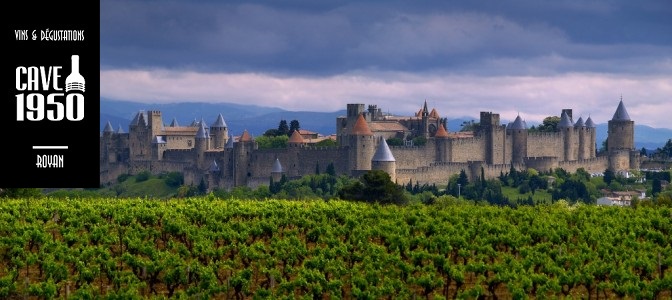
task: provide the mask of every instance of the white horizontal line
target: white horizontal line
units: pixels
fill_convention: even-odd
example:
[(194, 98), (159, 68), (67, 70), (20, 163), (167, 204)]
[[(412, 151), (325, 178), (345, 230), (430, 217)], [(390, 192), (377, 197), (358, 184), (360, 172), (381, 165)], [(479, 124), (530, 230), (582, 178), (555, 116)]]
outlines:
[(68, 149), (68, 146), (33, 146), (32, 149)]

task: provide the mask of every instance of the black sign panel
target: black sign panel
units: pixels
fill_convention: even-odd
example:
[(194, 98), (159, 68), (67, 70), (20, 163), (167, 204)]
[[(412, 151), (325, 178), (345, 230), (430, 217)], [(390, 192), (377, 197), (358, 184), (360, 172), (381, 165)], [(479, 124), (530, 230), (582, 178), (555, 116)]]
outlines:
[(56, 1), (34, 3), (30, 1), (20, 1), (13, 4), (19, 6), (4, 10), (3, 46), (4, 50), (2, 85), (5, 97), (0, 103), (1, 148), (0, 188), (83, 188), (99, 186), (100, 42), (100, 17), (98, 1), (85, 1), (72, 4)]

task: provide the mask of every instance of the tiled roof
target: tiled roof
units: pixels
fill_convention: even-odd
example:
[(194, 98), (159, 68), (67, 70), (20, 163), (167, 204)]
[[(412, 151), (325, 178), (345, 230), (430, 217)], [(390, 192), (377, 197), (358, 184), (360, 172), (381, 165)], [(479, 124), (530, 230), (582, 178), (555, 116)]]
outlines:
[(304, 143), (304, 140), (302, 136), (299, 132), (298, 130), (294, 130), (288, 141), (288, 143), (295, 144), (299, 144)]
[(448, 132), (446, 130), (443, 125), (444, 124), (440, 124), (439, 128), (438, 129), (435, 134), (435, 137), (438, 138), (448, 138), (449, 136)]
[(247, 130), (244, 130), (243, 134), (240, 136), (239, 141), (240, 142), (248, 142), (252, 141), (252, 137)]
[(368, 135), (366, 136), (373, 135), (373, 134), (368, 126), (364, 117), (361, 113), (352, 129), (352, 134), (355, 135)]
[(405, 126), (398, 122), (375, 122), (375, 121), (368, 124), (369, 129), (373, 132), (386, 131), (391, 131), (395, 132), (404, 131), (408, 131), (408, 130)]
[(429, 116), (431, 118), (438, 118), (440, 117), (436, 109), (434, 108), (433, 108), (430, 113)]

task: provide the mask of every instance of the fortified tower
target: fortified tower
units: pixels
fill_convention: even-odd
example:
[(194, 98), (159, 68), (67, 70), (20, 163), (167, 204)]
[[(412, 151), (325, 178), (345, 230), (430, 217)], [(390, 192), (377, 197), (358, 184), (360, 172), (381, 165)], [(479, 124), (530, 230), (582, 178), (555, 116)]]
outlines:
[(366, 171), (371, 170), (371, 161), (375, 150), (375, 141), (374, 136), (367, 124), (363, 114), (360, 114), (357, 119), (348, 138), (349, 150), (349, 168), (353, 173), (354, 176), (358, 176), (359, 172), (357, 171)]
[(337, 143), (341, 146), (348, 146), (349, 140), (348, 136), (350, 135), (354, 126), (358, 119), (362, 114), (366, 113), (364, 104), (347, 104), (347, 116), (344, 118), (340, 117), (336, 119), (337, 123), (336, 125), (337, 131)]
[(589, 116), (585, 123), (585, 125), (588, 131), (588, 142), (586, 146), (588, 157), (592, 158), (596, 157), (596, 125), (593, 121), (591, 117)]
[(634, 143), (634, 121), (631, 120), (622, 100), (621, 99), (615, 113), (610, 121), (608, 121), (608, 136), (607, 143), (608, 151), (611, 152), (617, 150), (635, 150)]
[(574, 138), (574, 127), (570, 116), (571, 112), (568, 114), (567, 110), (563, 110), (562, 113), (560, 123), (557, 125), (561, 133), (563, 145), (563, 161), (571, 161), (576, 160), (576, 156), (574, 152), (573, 142)]
[(616, 111), (613, 115), (612, 120), (608, 121), (608, 131), (607, 146), (609, 157), (609, 164), (611, 169), (615, 171), (625, 171), (637, 168), (639, 164), (639, 156), (634, 146), (634, 121), (631, 120), (621, 98)]
[(113, 160), (112, 157), (115, 155), (109, 150), (112, 146), (112, 136), (114, 131), (110, 122), (108, 121), (105, 126), (103, 130), (100, 146), (100, 163), (106, 163)]
[(485, 140), (485, 160), (486, 164), (501, 164), (505, 163), (504, 159), (505, 155), (505, 151), (504, 147), (506, 135), (505, 129), (500, 124), (500, 115), (490, 112), (480, 112), (480, 120), (479, 133)]
[(249, 167), (251, 163), (251, 159), (253, 151), (256, 150), (256, 143), (246, 129), (240, 137), (237, 143), (234, 144), (233, 152), (234, 186), (243, 186), (247, 185), (248, 179), (252, 175), (249, 171)]
[(212, 136), (212, 142), (211, 149), (223, 149), (227, 142), (228, 136), (228, 127), (221, 113), (220, 113), (214, 123), (210, 127), (210, 133)]
[(389, 174), (392, 182), (395, 182), (396, 178), (396, 161), (385, 139), (381, 137), (376, 151), (372, 159), (372, 170), (381, 170)]
[(524, 163), (524, 160), (527, 155), (527, 149), (528, 131), (525, 123), (519, 115), (518, 115), (515, 120), (509, 128), (506, 129), (511, 136), (512, 140), (512, 161), (514, 164), (519, 163)]
[(150, 158), (150, 146), (152, 138), (148, 126), (144, 111), (139, 111), (129, 125), (129, 155), (131, 160), (146, 160)]
[(205, 152), (208, 148), (209, 136), (206, 129), (205, 124), (202, 120), (199, 124), (199, 127), (195, 137), (195, 144), (194, 149), (196, 158), (197, 168), (199, 169), (203, 169), (206, 167), (205, 162)]
[(446, 162), (450, 161), (451, 154), (451, 150), (449, 137), (448, 133), (443, 124), (439, 124), (436, 134), (434, 135), (436, 147), (436, 162)]

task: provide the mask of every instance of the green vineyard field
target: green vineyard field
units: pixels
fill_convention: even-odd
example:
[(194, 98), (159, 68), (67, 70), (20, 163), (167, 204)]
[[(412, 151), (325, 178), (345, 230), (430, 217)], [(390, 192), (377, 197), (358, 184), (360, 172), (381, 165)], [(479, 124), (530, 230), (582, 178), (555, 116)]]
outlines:
[(668, 207), (623, 208), (582, 205), (570, 206), (562, 202), (551, 205), (511, 208), (469, 204), (439, 203), (428, 205), (387, 206), (341, 201), (232, 200), (203, 197), (171, 200), (126, 199), (0, 200), (0, 298), (5, 299), (430, 299), (526, 299), (562, 298), (567, 299), (641, 299), (672, 298), (672, 209)]

